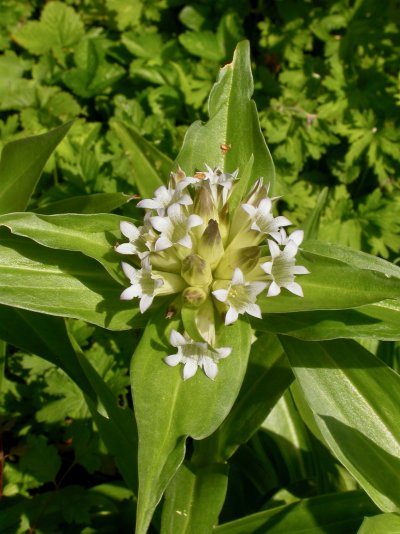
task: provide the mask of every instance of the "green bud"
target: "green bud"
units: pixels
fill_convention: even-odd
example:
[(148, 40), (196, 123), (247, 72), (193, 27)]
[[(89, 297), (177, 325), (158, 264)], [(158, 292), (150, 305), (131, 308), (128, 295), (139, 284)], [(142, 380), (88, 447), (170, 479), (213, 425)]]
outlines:
[(210, 265), (212, 269), (218, 264), (224, 252), (224, 249), (218, 223), (213, 219), (208, 220), (208, 224), (201, 237), (198, 244), (198, 252)]
[(189, 307), (197, 308), (202, 305), (205, 301), (207, 297), (207, 292), (203, 289), (199, 287), (188, 287), (183, 291), (182, 296), (184, 304), (191, 306)]
[(260, 257), (260, 249), (256, 246), (252, 246), (250, 247), (245, 247), (238, 250), (232, 249), (229, 253), (225, 253), (214, 274), (215, 278), (224, 279), (230, 279), (235, 268), (239, 267), (244, 274), (248, 273), (254, 269), (257, 265)]
[(198, 187), (194, 200), (193, 212), (199, 215), (206, 221), (210, 219), (217, 219), (218, 215), (213, 199), (209, 191), (206, 187), (202, 185)]
[(181, 274), (185, 281), (191, 286), (206, 286), (210, 284), (212, 280), (211, 268), (208, 262), (205, 261), (202, 257), (197, 254), (191, 254), (185, 258), (182, 262), (182, 267)]

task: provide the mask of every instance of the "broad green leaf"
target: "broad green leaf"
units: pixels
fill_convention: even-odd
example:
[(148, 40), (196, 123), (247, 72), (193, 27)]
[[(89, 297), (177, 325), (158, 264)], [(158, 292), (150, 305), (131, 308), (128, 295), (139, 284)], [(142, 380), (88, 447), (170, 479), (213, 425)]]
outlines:
[(311, 274), (299, 276), (295, 279), (303, 287), (304, 297), (295, 296), (284, 290), (276, 297), (267, 297), (262, 293), (258, 301), (264, 313), (274, 313), (353, 308), (381, 301), (385, 299), (394, 299), (400, 297), (400, 280), (397, 276), (400, 269), (392, 264), (365, 254), (365, 263), (345, 263), (345, 254), (349, 249), (342, 247), (343, 251), (343, 261), (316, 252), (300, 251), (296, 263), (307, 267)]
[(120, 216), (109, 214), (77, 214), (43, 215), (27, 212), (25, 213), (14, 213), (0, 216), (0, 226), (6, 226), (14, 234), (29, 238), (44, 246), (56, 249), (81, 252), (85, 255), (98, 261), (114, 278), (122, 283), (128, 282), (122, 272), (120, 265), (123, 256), (115, 252), (113, 247), (120, 241), (127, 241), (122, 235), (119, 226), (120, 222), (127, 219)]
[(217, 431), (208, 438), (197, 443), (193, 457), (194, 461), (227, 461), (241, 444), (246, 442), (258, 429), (278, 400), (291, 383), (294, 377), (282, 348), (275, 335), (264, 334), (252, 345), (245, 377), (239, 394), (229, 414)]
[(339, 340), (320, 342), (306, 342), (283, 336), (280, 338), (305, 397), (312, 410), (318, 426), (326, 442), (337, 457), (381, 509), (386, 512), (392, 512), (400, 509), (400, 432), (398, 422), (398, 409), (400, 402), (400, 376), (358, 344), (349, 340)]
[(365, 338), (390, 341), (400, 339), (400, 300), (387, 300), (353, 309), (337, 310), (321, 310), (317, 311), (274, 314), (265, 314), (262, 322), (254, 320), (254, 326), (260, 330), (283, 334), (306, 340), (325, 340), (341, 338)]
[(364, 516), (376, 514), (377, 510), (365, 494), (359, 491), (327, 495), (305, 499), (295, 503), (267, 510), (218, 526), (215, 530), (216, 534), (252, 534), (256, 533), (281, 534), (335, 534), (354, 533), (361, 523)]
[[(221, 69), (218, 79), (210, 93), (209, 102), (209, 121), (205, 124), (198, 122), (193, 123), (186, 134), (182, 148), (175, 162), (175, 166), (179, 165), (188, 175), (200, 170), (205, 170), (205, 163), (211, 167), (219, 167), (230, 173), (239, 168), (239, 173), (243, 170), (253, 154), (254, 159), (249, 186), (261, 176), (273, 185), (275, 174), (274, 166), (264, 138), (261, 132), (255, 103), (251, 98), (253, 91), (253, 81), (251, 72), (249, 42), (244, 41), (238, 44), (232, 62)], [(220, 147), (226, 144), (226, 149)]]
[(352, 267), (367, 270), (377, 271), (388, 277), (393, 277), (400, 278), (400, 267), (383, 259), (371, 255), (345, 246), (328, 243), (321, 241), (314, 241), (310, 240), (302, 243), (302, 249), (306, 252), (340, 261)]
[(137, 188), (140, 194), (145, 198), (152, 198), (155, 190), (167, 181), (173, 166), (173, 162), (153, 145), (147, 141), (132, 127), (120, 121), (115, 120), (111, 120), (110, 124), (120, 141), (131, 164), (132, 182)]
[(21, 237), (6, 236), (0, 240), (0, 303), (10, 306), (53, 315), (83, 319), (91, 323), (113, 330), (124, 330), (146, 324), (146, 317), (139, 314), (136, 304), (120, 300), (121, 286), (111, 278), (103, 268), (93, 260), (75, 252), (53, 250)]
[(358, 530), (358, 534), (400, 534), (400, 515), (393, 513), (385, 513), (387, 514), (382, 514), (371, 517), (366, 517), (363, 522), (360, 529)]
[(207, 30), (202, 31), (188, 31), (179, 35), (179, 41), (186, 50), (193, 55), (206, 59), (218, 62), (222, 61), (225, 55), (225, 52), (218, 41), (216, 34)]
[(0, 166), (0, 213), (6, 213), (14, 211), (22, 211), (26, 208), (44, 167), (49, 157), (71, 127), (72, 121), (44, 134), (30, 137), (11, 142), (4, 147), (1, 155)]
[(217, 524), (219, 514), (225, 499), (228, 480), (228, 466), (224, 464), (211, 464), (204, 466), (195, 466), (185, 461), (180, 467), (166, 490), (164, 504), (162, 512), (162, 523), (161, 530), (162, 534), (187, 534), (191, 533), (204, 534), (210, 533)]
[(42, 11), (40, 21), (29, 21), (13, 35), (13, 39), (20, 45), (27, 49), (34, 54), (42, 54), (54, 48), (63, 48), (68, 49), (75, 45), (84, 35), (84, 29), (83, 24), (79, 16), (72, 7), (68, 6), (61, 2), (57, 1), (52, 1), (47, 4)]
[(229, 346), (233, 348), (232, 353), (219, 364), (219, 372), (214, 382), (208, 378), (200, 369), (192, 379), (183, 382), (180, 366), (174, 369), (163, 362), (163, 358), (177, 351), (169, 343), (169, 332), (172, 328), (179, 329), (178, 321), (169, 322), (161, 317), (155, 316), (148, 324), (132, 359), (131, 372), (132, 393), (139, 436), (139, 488), (137, 522), (137, 533), (141, 534), (146, 532), (153, 513), (166, 487), (184, 458), (186, 438), (203, 439), (216, 430), (231, 408), (240, 388), (246, 368), (250, 345), (250, 329), (246, 322), (239, 320), (232, 327), (222, 327), (216, 343), (217, 347)]
[(317, 199), (316, 205), (312, 211), (304, 222), (302, 226), (304, 231), (304, 236), (306, 240), (311, 239), (315, 239), (318, 237), (320, 218), (325, 207), (329, 190), (326, 186), (320, 193)]
[(87, 214), (108, 213), (116, 209), (132, 200), (133, 196), (122, 193), (95, 193), (95, 194), (70, 197), (62, 200), (56, 201), (34, 210), (37, 213), (50, 215), (57, 214), (72, 213)]

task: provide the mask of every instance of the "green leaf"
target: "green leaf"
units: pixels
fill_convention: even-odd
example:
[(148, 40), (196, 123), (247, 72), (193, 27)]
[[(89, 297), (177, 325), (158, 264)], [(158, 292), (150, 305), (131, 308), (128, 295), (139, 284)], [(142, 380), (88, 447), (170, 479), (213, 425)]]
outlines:
[(288, 335), (299, 339), (310, 340), (325, 340), (341, 338), (365, 338), (390, 341), (395, 340), (400, 340), (400, 301), (392, 300), (388, 300), (354, 309), (310, 312), (275, 314), (265, 314), (262, 323), (254, 320), (254, 326), (261, 330)]
[(11, 142), (4, 147), (1, 155), (0, 166), (0, 213), (6, 213), (14, 211), (21, 211), (25, 210), (45, 165), (49, 157), (71, 127), (72, 121), (44, 134), (26, 138)]
[(313, 239), (317, 239), (318, 235), (320, 220), (322, 214), (325, 207), (329, 190), (326, 186), (318, 196), (316, 204), (314, 208), (307, 218), (303, 224), (304, 236), (306, 240)]
[(276, 297), (268, 297), (261, 295), (258, 302), (264, 313), (274, 313), (353, 308), (381, 301), (385, 299), (394, 299), (400, 297), (400, 280), (398, 276), (400, 269), (386, 261), (355, 251), (342, 247), (343, 251), (342, 260), (332, 258), (327, 254), (336, 255), (339, 247), (332, 246), (332, 251), (330, 254), (331, 245), (321, 246), (323, 254), (319, 254), (317, 245), (311, 245), (316, 251), (310, 252), (308, 244), (306, 244), (307, 249), (299, 252), (297, 263), (307, 267), (310, 273), (296, 279), (303, 288), (304, 297), (298, 297), (285, 290)]
[(354, 533), (361, 523), (365, 515), (375, 514), (377, 510), (365, 494), (357, 491), (316, 497), (305, 499), (295, 503), (267, 510), (218, 526), (215, 530), (216, 534), (253, 534), (257, 532), (272, 534), (325, 534)]
[(61, 466), (61, 459), (54, 445), (48, 445), (46, 439), (42, 436), (29, 435), (27, 439), (27, 452), (21, 458), (19, 464), (20, 469), (34, 479), (37, 487), (47, 482), (55, 481), (56, 476)]
[(375, 256), (344, 246), (318, 241), (309, 240), (302, 244), (302, 250), (328, 258), (338, 260), (352, 267), (365, 270), (370, 270), (379, 272), (383, 274), (387, 277), (393, 277), (400, 278), (400, 267), (394, 264)]
[(40, 21), (29, 21), (20, 29), (13, 36), (16, 42), (34, 54), (42, 54), (54, 48), (63, 48), (68, 49), (74, 46), (84, 35), (84, 26), (78, 14), (70, 7), (61, 2), (53, 1), (45, 5), (41, 15)]
[(133, 128), (120, 121), (112, 120), (109, 124), (118, 137), (131, 164), (132, 174), (132, 182), (137, 188), (140, 194), (145, 198), (152, 198), (155, 190), (167, 181), (173, 166), (173, 162), (165, 155), (158, 150), (154, 145), (147, 141)]
[(366, 517), (363, 522), (360, 529), (358, 530), (358, 534), (400, 534), (400, 515), (393, 513), (385, 513), (387, 514), (382, 514), (372, 517)]
[(183, 460), (185, 451), (185, 442), (188, 435), (196, 439), (202, 439), (211, 434), (219, 426), (230, 410), (238, 393), (245, 372), (250, 346), (250, 331), (247, 323), (239, 321), (231, 327), (222, 329), (216, 343), (216, 347), (227, 346), (233, 347), (232, 354), (220, 363), (218, 376), (214, 382), (206, 377), (200, 369), (195, 376), (186, 382), (182, 380), (181, 369), (170, 367), (163, 362), (163, 358), (174, 352), (168, 341), (169, 331), (173, 328), (179, 328), (177, 321), (169, 322), (161, 317), (154, 317), (149, 323), (132, 359), (131, 372), (132, 393), (139, 436), (139, 488), (137, 522), (137, 533), (141, 534), (146, 532), (153, 513), (167, 485)]
[(294, 378), (283, 350), (276, 336), (269, 334), (264, 334), (252, 345), (246, 374), (239, 394), (229, 414), (215, 433), (208, 438), (196, 444), (193, 461), (201, 461), (212, 460), (227, 461), (241, 444), (247, 442), (256, 431), (284, 392), (290, 385)]
[(43, 313), (83, 319), (91, 323), (114, 330), (123, 330), (145, 324), (147, 318), (140, 315), (136, 306), (130, 302), (120, 301), (121, 286), (110, 277), (104, 269), (93, 260), (78, 253), (48, 249), (22, 237), (6, 236), (0, 240), (0, 303), (6, 305)]
[(113, 246), (120, 240), (125, 240), (120, 231), (119, 223), (127, 218), (111, 214), (79, 214), (43, 215), (27, 212), (25, 213), (16, 213), (0, 216), (0, 226), (6, 226), (14, 234), (29, 238), (42, 245), (56, 249), (81, 252), (85, 255), (98, 261), (114, 278), (122, 283), (126, 283), (126, 279), (122, 273), (120, 266), (121, 255), (115, 252)]
[(212, 61), (219, 62), (223, 60), (225, 55), (225, 52), (218, 41), (216, 34), (207, 30), (202, 31), (188, 31), (179, 35), (179, 41), (186, 50), (190, 53), (201, 58), (207, 59)]
[[(186, 134), (183, 146), (175, 162), (175, 166), (179, 165), (188, 175), (205, 169), (205, 163), (212, 167), (219, 167), (230, 173), (239, 168), (239, 173), (243, 171), (251, 156), (255, 157), (249, 182), (249, 187), (261, 176), (273, 185), (275, 177), (274, 165), (263, 136), (261, 132), (255, 103), (251, 98), (253, 91), (253, 81), (251, 71), (249, 44), (246, 40), (238, 44), (232, 62), (221, 69), (219, 77), (210, 94), (209, 101), (209, 114), (210, 120), (205, 124), (198, 122), (193, 123)], [(221, 145), (227, 144), (228, 151), (221, 149)]]
[(400, 377), (391, 369), (355, 342), (348, 340), (339, 340), (320, 342), (306, 342), (282, 336), (281, 340), (307, 402), (312, 410), (318, 426), (326, 442), (337, 457), (381, 509), (388, 512), (400, 510), (400, 432), (398, 422), (398, 408), (400, 401)]
[(108, 213), (131, 201), (133, 196), (122, 193), (96, 193), (94, 194), (70, 197), (62, 200), (56, 201), (34, 210), (37, 213), (50, 215), (57, 214), (72, 213), (87, 214)]
[(180, 467), (166, 490), (164, 506), (162, 512), (162, 522), (161, 531), (165, 534), (174, 534), (178, 532), (182, 534), (197, 533), (210, 533), (218, 522), (218, 516), (224, 502), (228, 481), (228, 466), (224, 464), (212, 464), (202, 467), (197, 467), (185, 462)]

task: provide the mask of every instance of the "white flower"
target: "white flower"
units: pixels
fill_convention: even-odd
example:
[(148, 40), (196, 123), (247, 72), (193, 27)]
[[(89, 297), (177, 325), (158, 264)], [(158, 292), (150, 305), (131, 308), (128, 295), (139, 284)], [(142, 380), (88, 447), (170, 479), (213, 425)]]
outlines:
[(282, 251), (275, 242), (268, 240), (271, 256), (271, 260), (260, 265), (265, 273), (271, 276), (272, 280), (267, 293), (269, 297), (278, 295), (283, 287), (298, 296), (303, 296), (303, 292), (301, 286), (294, 281), (295, 275), (302, 274), (309, 274), (309, 271), (303, 266), (295, 266), (295, 257), (297, 253), (299, 245), (303, 238), (303, 234), (300, 230), (301, 234), (294, 231), (288, 238), (284, 249)]
[(247, 212), (252, 222), (251, 229), (266, 234), (270, 234), (275, 238), (279, 238), (279, 233), (280, 227), (290, 225), (291, 223), (286, 217), (282, 216), (274, 217), (271, 212), (272, 206), (272, 199), (267, 197), (262, 200), (257, 207), (250, 204), (242, 204), (242, 208)]
[(227, 304), (229, 308), (226, 314), (225, 321), (225, 325), (235, 322), (240, 314), (248, 313), (248, 314), (261, 319), (261, 309), (255, 302), (258, 294), (262, 292), (268, 285), (266, 282), (245, 282), (244, 276), (242, 272), (239, 268), (235, 268), (233, 275), (232, 281), (227, 289), (216, 289), (212, 293), (216, 299)]
[(274, 235), (274, 237), (278, 244), (282, 246), (286, 245), (290, 240), (294, 241), (297, 246), (299, 247), (303, 240), (304, 236), (304, 232), (301, 230), (296, 230), (289, 235), (288, 236), (284, 228), (281, 228), (278, 233), (278, 235)]
[(196, 179), (197, 183), (201, 183), (208, 186), (211, 193), (213, 199), (216, 204), (218, 200), (218, 186), (222, 186), (222, 201), (224, 205), (226, 203), (233, 186), (234, 181), (238, 179), (238, 169), (231, 174), (229, 173), (223, 173), (218, 167), (214, 170), (207, 165), (207, 172), (201, 173), (197, 173), (203, 177)]
[(150, 252), (147, 250), (146, 252), (146, 243), (144, 239), (144, 234), (146, 230), (144, 226), (136, 227), (134, 224), (127, 221), (120, 221), (120, 227), (121, 233), (130, 241), (127, 243), (123, 243), (115, 247), (115, 251), (119, 253), (128, 255), (135, 254), (141, 258)]
[(201, 217), (195, 214), (185, 216), (178, 204), (174, 204), (168, 208), (166, 217), (156, 216), (150, 218), (150, 221), (154, 229), (160, 232), (161, 234), (155, 243), (155, 251), (158, 252), (170, 248), (175, 244), (179, 244), (187, 248), (192, 248), (192, 240), (189, 233), (192, 228), (203, 224), (203, 221)]
[(188, 178), (181, 181), (177, 184), (175, 189), (170, 187), (160, 186), (155, 192), (155, 198), (151, 199), (142, 199), (137, 205), (137, 207), (157, 210), (158, 215), (161, 216), (165, 215), (167, 209), (174, 204), (181, 205), (191, 205), (193, 202), (189, 194), (184, 194), (183, 191), (190, 183), (193, 183), (193, 179)]
[(121, 300), (131, 300), (136, 297), (141, 299), (139, 305), (141, 313), (144, 313), (151, 305), (155, 296), (156, 290), (163, 285), (164, 281), (160, 278), (154, 278), (151, 269), (149, 258), (147, 256), (142, 262), (142, 269), (137, 269), (128, 263), (122, 262), (122, 269), (131, 282), (131, 286), (125, 289), (120, 296)]
[(218, 360), (228, 357), (232, 350), (230, 347), (222, 347), (217, 349), (211, 348), (206, 342), (196, 342), (192, 340), (187, 336), (185, 337), (175, 330), (172, 330), (170, 334), (170, 344), (178, 349), (177, 353), (164, 358), (164, 362), (171, 366), (175, 366), (181, 363), (184, 364), (183, 375), (184, 381), (194, 376), (197, 371), (198, 367), (202, 368), (208, 378), (214, 380), (218, 372)]

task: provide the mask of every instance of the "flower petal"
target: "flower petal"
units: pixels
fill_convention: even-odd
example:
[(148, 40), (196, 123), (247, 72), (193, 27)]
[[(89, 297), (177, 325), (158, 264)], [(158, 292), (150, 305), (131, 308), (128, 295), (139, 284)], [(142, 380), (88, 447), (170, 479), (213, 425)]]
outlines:
[(209, 357), (204, 357), (202, 362), (203, 364), (202, 366), (206, 376), (212, 380), (214, 380), (218, 373), (218, 365)]
[(231, 353), (232, 351), (232, 347), (221, 347), (216, 349), (215, 349), (218, 354), (218, 358), (221, 359), (228, 357)]
[(306, 267), (298, 265), (294, 266), (292, 273), (296, 275), (300, 274), (310, 274), (310, 272)]
[(225, 319), (225, 325), (228, 325), (234, 323), (238, 318), (238, 312), (232, 307), (230, 307), (226, 314)]
[(179, 364), (181, 361), (181, 356), (178, 354), (173, 354), (175, 355), (170, 355), (164, 358), (164, 362), (171, 366), (175, 366)]
[(262, 317), (260, 306), (256, 304), (249, 304), (246, 308), (246, 313), (254, 317), (259, 318), (261, 319)]
[(149, 209), (156, 209), (160, 207), (159, 203), (157, 202), (153, 199), (143, 199), (136, 204), (136, 207), (140, 208)]
[(137, 269), (136, 269), (131, 265), (125, 262), (121, 262), (121, 264), (123, 271), (127, 278), (128, 278), (131, 280), (136, 278), (137, 274)]
[(139, 306), (140, 308), (141, 313), (144, 313), (151, 305), (153, 301), (154, 297), (153, 295), (143, 294), (141, 298)]
[(173, 244), (166, 236), (162, 235), (156, 240), (154, 247), (155, 252), (160, 252), (169, 248), (173, 246)]
[(240, 268), (235, 268), (232, 279), (232, 285), (242, 285), (245, 283), (244, 276)]
[(183, 336), (177, 331), (173, 329), (170, 333), (170, 344), (175, 347), (176, 347), (187, 344), (187, 342)]
[(304, 231), (300, 230), (296, 230), (290, 234), (288, 238), (288, 239), (293, 240), (296, 244), (298, 247), (301, 244), (304, 238)]
[(200, 216), (195, 214), (191, 214), (188, 218), (186, 224), (188, 229), (190, 229), (192, 228), (203, 224), (203, 220)]
[(301, 287), (298, 283), (294, 282), (287, 283), (284, 287), (292, 293), (298, 296), (303, 297), (303, 291)]
[(133, 224), (127, 221), (121, 221), (120, 223), (120, 227), (121, 233), (131, 241), (133, 241), (140, 237), (140, 230)]
[(281, 251), (278, 245), (274, 242), (270, 240), (268, 240), (268, 243), (270, 251), (272, 258), (274, 258), (280, 255)]
[(177, 243), (186, 248), (191, 249), (192, 247), (192, 240), (188, 233), (186, 235), (181, 238)]
[(222, 302), (226, 302), (228, 294), (228, 290), (226, 289), (217, 289), (212, 292), (213, 296), (218, 300)]
[(115, 247), (115, 251), (121, 254), (129, 255), (136, 254), (137, 252), (137, 250), (135, 246), (131, 243), (124, 243)]
[(171, 226), (171, 222), (167, 217), (153, 216), (154, 217), (150, 217), (150, 222), (154, 229), (160, 232), (164, 232), (168, 230)]
[(273, 281), (270, 285), (267, 294), (267, 296), (270, 297), (276, 296), (280, 294), (281, 290), (279, 286)]
[(141, 291), (140, 292), (140, 287), (136, 286), (130, 286), (127, 288), (121, 293), (120, 298), (122, 300), (132, 300), (133, 298), (140, 297)]
[(266, 262), (260, 265), (261, 268), (265, 273), (270, 275), (272, 271), (273, 262), (269, 261), (270, 262)]
[(277, 216), (275, 219), (275, 221), (278, 225), (282, 227), (283, 226), (288, 226), (292, 224), (290, 220), (283, 216)]
[(187, 360), (184, 366), (183, 373), (183, 379), (186, 380), (194, 376), (197, 371), (198, 366), (196, 361), (192, 359), (187, 359)]

